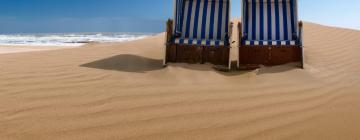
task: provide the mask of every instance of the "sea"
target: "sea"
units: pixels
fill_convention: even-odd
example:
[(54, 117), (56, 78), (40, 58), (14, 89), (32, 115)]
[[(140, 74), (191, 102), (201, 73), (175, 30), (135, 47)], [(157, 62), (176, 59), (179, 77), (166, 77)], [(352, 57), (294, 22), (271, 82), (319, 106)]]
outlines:
[(121, 42), (132, 41), (144, 38), (150, 36), (155, 35), (151, 33), (35, 33), (31, 34), (25, 33), (23, 34), (0, 34), (0, 46), (35, 46), (33, 47), (40, 46), (52, 46), (50, 47), (57, 46), (81, 46), (85, 44), (93, 42), (104, 43)]

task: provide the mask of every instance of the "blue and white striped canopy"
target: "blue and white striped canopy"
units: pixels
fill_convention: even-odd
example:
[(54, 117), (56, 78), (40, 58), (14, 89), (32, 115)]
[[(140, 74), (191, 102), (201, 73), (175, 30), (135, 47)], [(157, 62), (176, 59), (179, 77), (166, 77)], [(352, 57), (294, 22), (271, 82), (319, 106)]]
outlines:
[(298, 33), (297, 22), (297, 0), (242, 0), (243, 13), (242, 16), (243, 25), (242, 29), (243, 33), (243, 45), (293, 45), (297, 44)]
[(199, 45), (224, 45), (228, 44), (229, 21), (230, 19), (230, 0), (175, 0), (175, 16), (174, 33), (178, 36), (174, 39), (174, 43), (178, 44)]

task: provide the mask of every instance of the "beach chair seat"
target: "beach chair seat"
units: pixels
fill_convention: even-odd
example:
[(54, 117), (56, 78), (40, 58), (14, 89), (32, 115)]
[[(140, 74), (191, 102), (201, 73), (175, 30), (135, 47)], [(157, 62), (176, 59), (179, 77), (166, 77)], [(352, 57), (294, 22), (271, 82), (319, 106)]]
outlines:
[(296, 45), (296, 40), (244, 40), (243, 45), (247, 45), (256, 46), (256, 45), (261, 46), (267, 46), (265, 45), (276, 46), (286, 45), (288, 46), (292, 45)]
[(178, 38), (174, 40), (174, 43), (180, 45), (188, 45), (205, 46), (224, 46), (229, 43), (229, 42), (222, 40), (218, 40), (202, 39), (190, 39)]
[(279, 65), (294, 62), (301, 62), (301, 68), (303, 65), (303, 57), (302, 34), (302, 23), (298, 21), (297, 10), (297, 0), (242, 0), (242, 22), (238, 23), (239, 35), (239, 54), (238, 67), (249, 65)]
[(170, 19), (167, 24), (167, 32), (166, 47), (164, 65), (168, 63), (176, 63), (180, 62), (191, 63), (211, 63), (217, 65), (222, 65), (230, 68), (230, 40), (232, 24), (230, 21), (230, 0), (174, 0), (175, 5), (174, 20)]

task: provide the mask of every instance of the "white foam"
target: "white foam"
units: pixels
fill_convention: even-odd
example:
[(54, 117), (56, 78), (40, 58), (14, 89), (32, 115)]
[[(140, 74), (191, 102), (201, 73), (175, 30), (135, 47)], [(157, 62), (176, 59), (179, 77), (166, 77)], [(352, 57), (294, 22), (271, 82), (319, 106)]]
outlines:
[(59, 33), (55, 34), (12, 34), (0, 35), (0, 46), (80, 46), (85, 44), (89, 42), (118, 42), (131, 41), (143, 38), (151, 35), (151, 34), (129, 33), (60, 33), (62, 34)]

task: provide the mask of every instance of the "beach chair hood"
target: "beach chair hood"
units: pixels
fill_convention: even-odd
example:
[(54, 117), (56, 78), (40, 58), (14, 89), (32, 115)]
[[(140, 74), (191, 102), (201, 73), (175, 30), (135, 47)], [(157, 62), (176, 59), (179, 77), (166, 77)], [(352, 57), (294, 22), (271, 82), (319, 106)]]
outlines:
[(295, 45), (299, 44), (299, 34), (297, 23), (298, 19), (297, 6), (297, 0), (242, 0), (242, 22), (243, 20), (242, 29), (242, 44), (245, 45)]
[(229, 32), (230, 10), (230, 0), (175, 0), (174, 3), (175, 4), (173, 33), (175, 36), (174, 43), (180, 44), (201, 45), (224, 45), (229, 43), (229, 38), (228, 34)]

